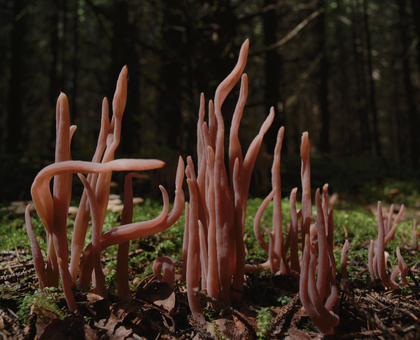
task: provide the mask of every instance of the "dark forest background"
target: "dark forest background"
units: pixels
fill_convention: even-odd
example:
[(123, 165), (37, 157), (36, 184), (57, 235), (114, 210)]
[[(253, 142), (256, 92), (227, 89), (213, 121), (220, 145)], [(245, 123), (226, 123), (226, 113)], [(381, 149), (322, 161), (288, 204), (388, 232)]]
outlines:
[[(352, 192), (360, 181), (383, 180), (390, 177), (417, 180), (420, 151), (420, 41), (420, 2), (416, 0), (320, 0), (313, 1), (277, 0), (242, 1), (236, 0), (201, 1), (187, 0), (66, 0), (12, 1), (0, 0), (0, 180), (1, 202), (29, 197), (29, 187), (37, 171), (53, 160), (55, 137), (55, 104), (60, 90), (69, 96), (72, 123), (78, 126), (72, 145), (73, 159), (90, 159), (93, 154), (99, 129), (102, 97), (112, 98), (119, 71), (127, 63), (129, 72), (128, 101), (123, 120), (122, 141), (116, 157), (160, 158), (168, 164), (165, 170), (157, 171), (147, 185), (151, 189), (162, 183), (171, 189), (178, 155), (195, 157), (196, 127), (200, 91), (205, 93), (206, 100), (213, 98), (216, 87), (234, 66), (242, 41), (250, 38), (250, 53), (246, 70), (250, 80), (249, 95), (240, 132), (243, 148), (248, 146), (272, 106), (276, 109), (276, 119), (266, 138), (257, 163), (252, 191), (254, 195), (267, 194), (270, 179), (269, 171), (277, 130), (283, 124), (286, 129), (283, 151), (283, 180), (285, 193), (299, 183), (299, 153), (301, 132), (310, 132), (316, 186), (326, 181), (332, 182), (332, 189)], [(238, 85), (223, 107), (228, 127), (236, 100)]]

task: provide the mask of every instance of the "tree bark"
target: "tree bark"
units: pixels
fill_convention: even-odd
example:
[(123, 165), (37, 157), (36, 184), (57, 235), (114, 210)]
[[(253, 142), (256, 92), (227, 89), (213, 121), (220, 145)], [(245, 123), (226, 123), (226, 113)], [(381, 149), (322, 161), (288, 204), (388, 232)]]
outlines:
[(371, 40), (369, 27), (369, 23), (368, 12), (369, 12), (368, 5), (368, 0), (363, 0), (364, 21), (364, 25), (366, 40), (367, 57), (368, 65), (368, 75), (370, 87), (370, 103), (369, 101), (372, 116), (373, 120), (373, 140), (377, 157), (382, 155), (378, 129), (377, 113), (376, 96), (375, 85), (373, 77), (372, 56)]
[(70, 108), (72, 116), (72, 119), (75, 123), (75, 120), (78, 114), (77, 100), (78, 96), (78, 88), (79, 82), (78, 84), (79, 62), (79, 16), (78, 12), (79, 8), (79, 0), (74, 0), (74, 9), (73, 38), (74, 53), (73, 58), (73, 84), (72, 91), (71, 104)]
[(403, 79), (408, 109), (408, 113), (410, 137), (411, 163), (414, 168), (418, 167), (420, 151), (419, 150), (420, 140), (419, 136), (420, 126), (420, 122), (417, 110), (413, 85), (410, 76), (411, 72), (409, 62), (409, 47), (410, 43), (407, 33), (409, 30), (409, 20), (406, 10), (406, 0), (399, 0), (397, 1), (399, 8), (399, 20), (398, 25), (402, 47), (401, 56), (403, 64)]
[[(325, 21), (326, 15), (324, 10), (319, 16), (317, 20), (317, 29), (316, 27), (318, 42), (318, 51), (321, 55), (321, 58), (319, 68), (319, 81), (320, 83), (318, 96), (321, 114), (321, 126), (319, 150), (324, 153), (328, 154), (330, 151), (330, 117), (328, 95), (328, 88), (329, 68), (326, 45), (325, 26)], [(324, 8), (324, 0), (320, 0), (318, 3), (318, 9)]]
[(366, 108), (366, 99), (365, 95), (366, 91), (365, 77), (364, 68), (363, 48), (360, 43), (361, 39), (360, 28), (360, 24), (358, 16), (358, 6), (356, 0), (352, 0), (352, 34), (353, 46), (355, 78), (357, 90), (356, 97), (356, 102), (360, 126), (360, 132), (361, 130), (360, 139), (361, 153), (366, 155), (371, 155), (371, 139), (368, 115)]
[[(419, 39), (420, 40), (420, 1), (416, 0), (411, 0), (412, 13), (414, 24), (415, 32), (418, 40)], [(419, 40), (416, 45), (417, 51), (416, 60), (418, 68), (418, 74), (420, 74), (420, 42)]]
[[(274, 151), (277, 133), (281, 126), (286, 125), (286, 120), (282, 96), (280, 90), (283, 71), (282, 58), (277, 49), (271, 49), (265, 53), (265, 63), (264, 67), (265, 75), (265, 103), (267, 115), (270, 111), (270, 107), (274, 107), (275, 113), (275, 117), (273, 122), (264, 139), (269, 153), (275, 152)], [(277, 37), (279, 17), (275, 6), (277, 2), (276, 0), (264, 0), (264, 7), (268, 9), (263, 13), (264, 31), (264, 45), (267, 47), (277, 42)], [(282, 152), (287, 154), (287, 138), (285, 138), (283, 143)]]
[(10, 87), (7, 108), (7, 134), (5, 144), (7, 154), (19, 154), (24, 143), (23, 139), (24, 137), (20, 128), (22, 123), (22, 112), (23, 90), (22, 85), (24, 77), (24, 50), (26, 26), (26, 17), (23, 13), (25, 6), (25, 0), (14, 0), (12, 9), (14, 21), (11, 33), (11, 47), (10, 70)]
[[(408, 161), (410, 157), (408, 152), (409, 146), (407, 142), (409, 138), (407, 132), (406, 126), (408, 125), (405, 114), (400, 109), (400, 100), (401, 96), (400, 89), (401, 89), (399, 75), (401, 74), (397, 68), (398, 61), (392, 55), (390, 68), (391, 70), (391, 75), (393, 86), (392, 110), (389, 115), (389, 121), (390, 141), (393, 146), (393, 150), (396, 157), (396, 161), (401, 164), (408, 165)], [(398, 42), (396, 42), (396, 43), (398, 47)]]
[(129, 19), (128, 1), (114, 0), (112, 17), (113, 28), (112, 47), (111, 54), (112, 58), (110, 71), (108, 97), (111, 103), (115, 89), (116, 80), (123, 66), (127, 64), (129, 81), (128, 85), (127, 102), (122, 126), (123, 132), (121, 136), (121, 152), (125, 155), (130, 155), (137, 154), (139, 150), (139, 139), (140, 127), (136, 117), (140, 114), (140, 96), (139, 92), (140, 86), (140, 74), (139, 57), (136, 48), (136, 37), (138, 29)]
[[(59, 41), (58, 31), (59, 21), (59, 6), (57, 1), (53, 5), (51, 20), (50, 40), (51, 56), (51, 60), (49, 76), (49, 100), (51, 108), (55, 108), (57, 99), (60, 92), (60, 88), (58, 78), (58, 71), (59, 49), (60, 46)], [(55, 124), (52, 124), (53, 126), (52, 130), (55, 134)]]
[[(339, 110), (344, 114), (343, 129), (340, 133), (342, 142), (339, 146), (343, 148), (341, 152), (343, 156), (348, 156), (355, 153), (355, 147), (354, 129), (349, 128), (353, 122), (353, 112), (351, 104), (352, 100), (350, 92), (350, 81), (348, 65), (349, 65), (349, 53), (346, 47), (348, 40), (345, 33), (347, 31), (343, 27), (343, 23), (340, 19), (336, 21), (337, 29), (337, 34), (336, 32), (339, 52), (338, 62), (340, 75), (340, 103)], [(337, 18), (344, 14), (345, 9), (341, 0), (337, 0)]]
[[(181, 28), (185, 28), (182, 11), (179, 7), (177, 10), (170, 6), (171, 0), (163, 0), (164, 8), (163, 12), (165, 25), (162, 29), (162, 38), (164, 45), (168, 52), (166, 56), (161, 58), (161, 80), (164, 90), (161, 91), (158, 105), (160, 118), (158, 124), (159, 130), (164, 138), (163, 143), (173, 150), (181, 149), (181, 129), (183, 122), (182, 111), (183, 81), (185, 76), (184, 72), (183, 57), (183, 47), (185, 43), (183, 39), (185, 32)], [(181, 3), (177, 5), (181, 8)]]

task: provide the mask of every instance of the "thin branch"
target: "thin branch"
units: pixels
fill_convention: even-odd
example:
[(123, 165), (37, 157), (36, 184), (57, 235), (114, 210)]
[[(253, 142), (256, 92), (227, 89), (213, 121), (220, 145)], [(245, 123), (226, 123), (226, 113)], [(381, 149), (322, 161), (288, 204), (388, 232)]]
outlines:
[(314, 12), (308, 17), (299, 24), (284, 37), (280, 40), (277, 42), (258, 50), (250, 54), (250, 56), (251, 56), (279, 48), (285, 44), (293, 38), (309, 23), (325, 11), (324, 8), (320, 8), (320, 9)]

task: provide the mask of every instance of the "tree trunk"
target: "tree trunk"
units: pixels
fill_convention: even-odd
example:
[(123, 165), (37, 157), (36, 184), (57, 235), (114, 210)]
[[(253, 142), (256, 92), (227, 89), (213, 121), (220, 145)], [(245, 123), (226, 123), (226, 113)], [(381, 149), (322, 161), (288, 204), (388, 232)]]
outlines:
[[(420, 1), (418, 0), (411, 0), (412, 13), (414, 24), (415, 32), (418, 40), (419, 39), (420, 40)], [(416, 58), (418, 69), (419, 75), (420, 73), (420, 42), (419, 40), (416, 45), (417, 50), (417, 54)]]
[(381, 148), (379, 138), (378, 126), (377, 117), (376, 94), (375, 89), (375, 84), (373, 78), (372, 55), (371, 40), (369, 28), (368, 12), (369, 12), (367, 0), (363, 0), (364, 22), (364, 26), (366, 38), (366, 44), (368, 63), (368, 71), (370, 87), (370, 102), (369, 102), (373, 120), (373, 140), (377, 157), (382, 155)]
[(409, 49), (410, 42), (407, 33), (409, 31), (408, 18), (409, 20), (406, 10), (406, 0), (398, 0), (399, 12), (399, 20), (398, 25), (402, 47), (401, 56), (403, 63), (403, 79), (408, 109), (408, 113), (410, 137), (411, 162), (413, 167), (417, 168), (419, 161), (419, 150), (420, 140), (419, 136), (420, 126), (420, 121), (418, 116), (416, 104), (414, 96), (414, 89), (410, 78)]
[(363, 54), (362, 55), (363, 49), (360, 43), (361, 39), (360, 29), (360, 23), (358, 17), (358, 6), (356, 0), (352, 0), (352, 8), (353, 12), (352, 23), (352, 38), (353, 42), (354, 66), (356, 85), (357, 89), (356, 96), (356, 102), (360, 126), (361, 136), (360, 134), (361, 140), (360, 144), (361, 148), (361, 154), (367, 155), (371, 155), (371, 140), (368, 113), (366, 109), (366, 100), (365, 95), (366, 91), (364, 67), (363, 65), (364, 61)]
[(400, 100), (401, 96), (400, 89), (401, 89), (399, 77), (400, 73), (397, 69), (397, 61), (393, 55), (391, 58), (391, 75), (393, 86), (393, 98), (392, 102), (393, 106), (391, 112), (390, 110), (389, 119), (390, 143), (392, 144), (393, 150), (394, 155), (396, 155), (396, 161), (400, 163), (405, 165), (409, 164), (409, 155), (407, 151), (409, 147), (408, 142), (407, 144), (408, 136), (406, 126), (408, 125), (406, 119), (405, 113), (400, 111)]
[[(270, 111), (270, 107), (274, 107), (275, 113), (275, 117), (273, 122), (264, 139), (269, 153), (273, 153), (276, 141), (277, 134), (280, 127), (285, 125), (286, 122), (284, 108), (282, 97), (280, 91), (282, 71), (282, 58), (277, 49), (271, 49), (265, 53), (265, 63), (264, 67), (265, 75), (265, 103), (267, 115)], [(276, 0), (264, 0), (264, 7), (269, 9), (263, 14), (264, 28), (264, 45), (267, 47), (277, 42), (277, 37), (279, 17), (275, 6), (277, 2)], [(287, 152), (287, 138), (284, 139), (282, 150), (283, 153)]]
[[(337, 20), (336, 24), (337, 26), (337, 34), (336, 32), (339, 52), (338, 63), (340, 75), (339, 91), (340, 91), (340, 101), (339, 111), (344, 115), (343, 126), (343, 130), (339, 132), (340, 138), (342, 142), (339, 146), (342, 147), (341, 155), (348, 156), (355, 153), (355, 137), (355, 130), (350, 128), (353, 124), (353, 112), (351, 104), (352, 100), (350, 92), (349, 69), (348, 70), (349, 60), (349, 54), (346, 48), (346, 42), (348, 41), (341, 20)], [(337, 0), (337, 18), (343, 14), (345, 10), (341, 0)]]
[(183, 119), (181, 112), (182, 104), (184, 69), (182, 53), (184, 43), (183, 38), (184, 31), (180, 28), (184, 26), (182, 15), (182, 11), (175, 11), (170, 6), (171, 1), (164, 0), (165, 8), (164, 12), (165, 24), (162, 30), (162, 36), (163, 42), (169, 53), (161, 61), (161, 79), (164, 90), (160, 94), (159, 105), (159, 109), (161, 117), (159, 124), (159, 132), (166, 136), (166, 140), (165, 144), (174, 150), (180, 149), (181, 145), (181, 130)]
[(79, 8), (79, 0), (75, 0), (74, 5), (74, 18), (73, 29), (74, 33), (73, 38), (74, 53), (73, 58), (73, 82), (71, 104), (70, 108), (72, 116), (72, 120), (74, 123), (78, 113), (77, 103), (78, 93), (78, 84), (79, 62), (79, 16), (78, 12)]
[[(321, 126), (319, 150), (324, 153), (328, 154), (330, 151), (330, 117), (328, 97), (328, 87), (329, 67), (326, 47), (325, 24), (325, 17), (326, 19), (325, 10), (318, 16), (316, 28), (318, 43), (318, 52), (321, 56), (319, 71), (319, 81), (320, 83), (318, 96), (321, 114)], [(318, 9), (324, 8), (324, 0), (320, 0), (318, 3)]]
[(140, 76), (139, 57), (136, 50), (135, 38), (138, 30), (129, 20), (129, 11), (127, 1), (115, 0), (113, 7), (113, 27), (112, 48), (111, 52), (112, 56), (109, 84), (108, 96), (110, 103), (112, 100), (116, 81), (121, 70), (124, 65), (128, 65), (128, 74), (129, 80), (128, 84), (127, 103), (124, 116), (122, 128), (123, 132), (121, 136), (121, 152), (125, 155), (131, 155), (139, 153), (139, 139), (140, 127), (136, 117), (140, 114), (140, 96), (139, 92), (140, 86)]
[(14, 0), (12, 9), (14, 21), (11, 33), (11, 47), (10, 70), (10, 86), (7, 109), (7, 135), (5, 143), (6, 149), (6, 153), (11, 154), (18, 154), (22, 149), (22, 145), (24, 144), (22, 132), (20, 128), (22, 123), (22, 113), (23, 90), (22, 85), (24, 78), (24, 50), (26, 26), (26, 16), (22, 14), (25, 8), (25, 0)]
[[(58, 78), (58, 71), (59, 49), (60, 46), (59, 41), (59, 34), (58, 30), (59, 24), (59, 6), (57, 1), (53, 5), (53, 13), (51, 19), (50, 43), (51, 53), (51, 62), (49, 76), (49, 100), (51, 108), (55, 108), (57, 99), (60, 92), (60, 88)], [(52, 124), (54, 133), (55, 133), (55, 124)]]

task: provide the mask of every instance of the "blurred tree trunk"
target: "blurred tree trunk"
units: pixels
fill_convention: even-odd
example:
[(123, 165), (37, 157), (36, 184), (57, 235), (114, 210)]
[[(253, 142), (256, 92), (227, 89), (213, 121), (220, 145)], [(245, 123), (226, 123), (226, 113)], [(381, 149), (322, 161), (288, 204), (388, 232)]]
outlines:
[(111, 104), (116, 85), (116, 81), (121, 70), (124, 65), (128, 65), (128, 76), (129, 80), (128, 84), (127, 103), (123, 121), (121, 139), (121, 152), (125, 155), (129, 155), (138, 154), (140, 126), (136, 117), (140, 114), (140, 96), (139, 92), (140, 86), (140, 74), (139, 57), (137, 52), (135, 43), (138, 32), (138, 28), (130, 22), (128, 4), (126, 0), (114, 0), (112, 14), (108, 17), (112, 18), (113, 30), (111, 56), (112, 57), (109, 81), (109, 91), (108, 99)]
[[(277, 133), (280, 127), (285, 125), (286, 123), (282, 94), (280, 93), (281, 81), (283, 71), (282, 58), (277, 48), (269, 50), (265, 53), (265, 63), (264, 67), (265, 75), (265, 103), (267, 115), (270, 111), (270, 107), (274, 107), (275, 113), (275, 117), (272, 125), (266, 134), (265, 142), (269, 153), (273, 153), (276, 142)], [(267, 10), (263, 13), (264, 31), (264, 44), (266, 48), (277, 42), (278, 23), (280, 18), (276, 9), (277, 0), (264, 0), (264, 6)], [(283, 154), (287, 152), (287, 137), (283, 142), (282, 150)]]
[(21, 130), (22, 120), (23, 96), (24, 90), (22, 86), (24, 78), (24, 51), (26, 27), (25, 4), (25, 0), (15, 0), (13, 3), (12, 14), (13, 12), (13, 24), (11, 32), (11, 40), (10, 77), (9, 92), (7, 108), (7, 135), (5, 143), (7, 154), (16, 154), (20, 152), (25, 141), (23, 141), (24, 136)]
[(61, 69), (59, 75), (59, 84), (64, 87), (66, 84), (66, 79), (65, 75), (67, 70), (67, 66), (66, 55), (68, 50), (67, 47), (67, 39), (70, 35), (68, 31), (68, 22), (67, 18), (68, 4), (67, 0), (62, 0), (62, 36), (61, 40), (60, 59)]
[(77, 103), (78, 93), (78, 88), (79, 58), (79, 12), (78, 14), (79, 8), (79, 0), (74, 0), (74, 8), (73, 39), (73, 46), (74, 50), (73, 61), (73, 81), (71, 104), (70, 111), (71, 109), (72, 119), (74, 123), (78, 113)]
[(378, 126), (377, 115), (377, 111), (376, 98), (375, 85), (373, 77), (372, 56), (371, 37), (369, 27), (369, 18), (368, 0), (363, 0), (363, 8), (364, 26), (366, 39), (366, 43), (368, 67), (368, 74), (370, 86), (370, 107), (372, 115), (373, 121), (373, 140), (377, 157), (382, 155), (381, 148), (379, 138)]
[(160, 96), (158, 106), (159, 113), (158, 130), (162, 137), (162, 144), (167, 146), (173, 150), (179, 150), (181, 147), (181, 130), (183, 119), (181, 111), (182, 106), (184, 71), (183, 59), (182, 55), (184, 43), (185, 26), (183, 20), (183, 13), (180, 2), (177, 6), (171, 0), (162, 0), (163, 8), (164, 25), (162, 28), (162, 41), (165, 47), (167, 53), (161, 60), (161, 84), (163, 88), (159, 95)]
[(398, 0), (399, 12), (399, 20), (397, 24), (399, 30), (402, 47), (401, 56), (403, 64), (403, 78), (408, 110), (410, 138), (411, 161), (414, 168), (418, 167), (420, 151), (419, 153), (420, 138), (419, 136), (420, 126), (420, 121), (418, 115), (414, 94), (414, 90), (410, 76), (411, 72), (409, 62), (409, 47), (410, 43), (408, 34), (409, 30), (409, 19), (406, 10), (406, 0)]
[[(51, 108), (55, 108), (57, 98), (60, 92), (59, 78), (58, 73), (59, 51), (60, 46), (59, 41), (59, 5), (56, 1), (52, 6), (51, 26), (50, 37), (51, 59), (50, 69), (49, 76), (49, 100)], [(54, 133), (55, 135), (55, 124), (52, 124)]]
[[(416, 36), (420, 40), (420, 1), (418, 0), (411, 0), (412, 13), (413, 17), (414, 24)], [(417, 60), (418, 71), (420, 74), (420, 42), (419, 40), (416, 45), (417, 51), (416, 62)]]
[[(321, 117), (321, 126), (319, 150), (324, 153), (330, 153), (330, 117), (328, 95), (328, 89), (329, 67), (327, 55), (326, 42), (325, 21), (326, 15), (324, 10), (317, 19), (316, 32), (318, 43), (318, 52), (321, 56), (319, 71), (319, 94), (318, 92)], [(321, 10), (324, 6), (324, 0), (320, 0), (318, 3), (318, 10)]]
[[(339, 110), (343, 113), (345, 118), (343, 131), (340, 133), (344, 139), (343, 144), (342, 154), (347, 156), (352, 154), (354, 150), (354, 131), (350, 128), (353, 120), (351, 101), (350, 89), (349, 72), (348, 68), (349, 60), (349, 54), (346, 48), (346, 38), (345, 31), (343, 28), (343, 22), (338, 19), (336, 23), (337, 27), (337, 33), (336, 31), (339, 54), (338, 61), (340, 76), (340, 103)], [(342, 0), (337, 0), (337, 18), (341, 17), (345, 12)]]
[(364, 67), (363, 48), (361, 44), (360, 24), (358, 12), (359, 12), (358, 6), (356, 0), (352, 0), (352, 38), (353, 42), (354, 66), (356, 85), (357, 89), (356, 96), (356, 103), (358, 112), (361, 135), (361, 153), (365, 155), (371, 155), (371, 140), (368, 113), (366, 107), (366, 96), (365, 98), (366, 89)]
[[(401, 92), (400, 94), (399, 70), (397, 70), (397, 61), (393, 55), (391, 58), (391, 66), (390, 64), (393, 89), (393, 101), (392, 99), (393, 107), (391, 113), (389, 114), (390, 118), (390, 126), (389, 128), (391, 140), (390, 141), (394, 148), (394, 153), (396, 153), (396, 161), (402, 164), (409, 164), (408, 160), (409, 156), (407, 152), (409, 146), (407, 142), (408, 138), (406, 126), (407, 125), (404, 113), (400, 109), (400, 102)], [(398, 47), (398, 41), (397, 44)]]

